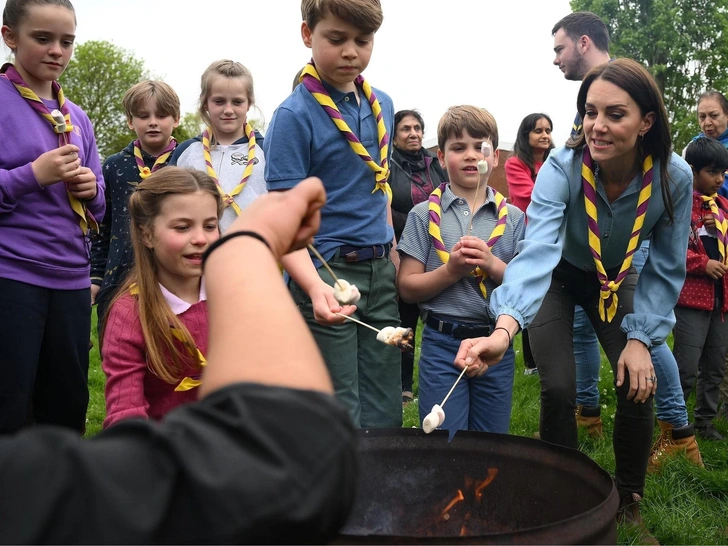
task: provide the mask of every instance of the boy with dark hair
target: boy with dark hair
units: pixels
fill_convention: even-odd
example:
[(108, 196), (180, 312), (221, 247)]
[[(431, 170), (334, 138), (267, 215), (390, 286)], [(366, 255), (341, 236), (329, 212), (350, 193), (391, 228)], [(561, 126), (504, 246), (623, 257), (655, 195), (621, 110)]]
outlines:
[(129, 128), (135, 132), (137, 138), (131, 142), (122, 150), (108, 157), (103, 165), (103, 173), (106, 184), (106, 212), (93, 243), (91, 253), (91, 286), (92, 303), (97, 305), (99, 340), (107, 306), (133, 264), (133, 253), (129, 236), (129, 217), (127, 209), (128, 200), (135, 187), (153, 172), (167, 165), (177, 143), (171, 133), (180, 123), (180, 100), (175, 91), (167, 84), (161, 81), (143, 81), (131, 87), (125, 94), (122, 101)]
[(719, 388), (725, 373), (725, 355), (728, 348), (728, 322), (724, 321), (724, 315), (728, 310), (728, 219), (728, 200), (717, 194), (724, 181), (724, 173), (728, 167), (728, 150), (719, 142), (710, 138), (698, 138), (687, 147), (685, 158), (692, 168), (694, 188), (691, 227), (687, 251), (687, 275), (675, 309), (674, 346), (673, 351), (678, 364), (684, 397), (688, 398), (697, 381), (695, 411), (695, 432), (700, 437), (712, 440), (722, 440), (723, 436), (713, 426), (719, 398)]
[[(434, 404), (440, 404), (460, 374), (453, 364), (462, 339), (474, 336), (507, 335), (502, 329), (494, 332), (494, 321), (488, 310), (490, 292), (501, 282), (506, 265), (516, 253), (516, 246), (523, 237), (525, 229), (525, 215), (517, 207), (507, 204), (504, 197), (487, 185), (488, 175), (499, 163), (498, 132), (495, 120), (490, 113), (474, 106), (457, 106), (449, 109), (441, 119), (438, 128), (438, 157), (441, 165), (447, 172), (450, 182), (443, 184), (430, 195), (429, 201), (418, 204), (410, 212), (397, 249), (402, 258), (397, 283), (400, 295), (405, 301), (418, 302), (426, 316), (422, 339), (419, 366), (419, 413), (422, 421)], [(450, 397), (443, 427), (452, 430), (475, 430), (507, 434), (509, 428), (515, 360), (511, 346), (501, 362), (479, 377), (463, 377)], [(486, 158), (480, 150), (484, 142), (490, 145), (492, 152)], [(481, 161), (487, 162), (487, 172), (481, 176), (478, 166)]]
[(362, 296), (357, 306), (339, 304), (334, 297), (333, 281), (319, 261), (304, 249), (285, 257), (282, 263), (290, 277), (289, 289), (313, 333), (331, 374), (337, 397), (347, 405), (355, 425), (365, 427), (400, 427), (402, 421), (400, 359), (397, 349), (378, 342), (373, 331), (343, 319), (338, 313), (350, 315), (357, 309), (357, 318), (379, 329), (399, 324), (395, 284), (395, 266), (390, 255), (394, 237), (389, 204), (391, 193), (387, 180), (389, 168), (389, 146), (394, 111), (391, 99), (382, 91), (372, 88), (361, 75), (369, 63), (375, 34), (383, 19), (379, 0), (303, 0), (301, 33), (304, 44), (312, 50), (312, 60), (301, 72), (301, 83), (274, 113), (264, 144), (266, 159), (265, 177), (269, 191), (288, 190), (310, 175), (320, 177), (326, 189), (328, 200), (322, 211), (321, 228), (314, 242), (316, 248), (336, 274), (357, 286)]

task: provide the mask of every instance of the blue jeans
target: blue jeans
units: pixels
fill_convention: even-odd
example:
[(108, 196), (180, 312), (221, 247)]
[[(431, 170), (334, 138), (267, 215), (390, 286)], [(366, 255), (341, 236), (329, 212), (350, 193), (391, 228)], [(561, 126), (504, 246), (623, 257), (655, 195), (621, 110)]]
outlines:
[[(675, 428), (679, 428), (688, 424), (688, 415), (680, 381), (678, 366), (675, 358), (667, 343), (655, 345), (651, 348), (652, 361), (658, 384), (657, 392), (654, 397), (656, 416), (658, 420), (669, 423)], [(650, 244), (649, 240), (645, 240), (634, 254), (632, 264), (639, 274), (642, 270), (648, 257)]]
[(574, 315), (573, 339), (576, 368), (576, 379), (577, 391), (576, 404), (591, 408), (598, 407), (600, 398), (599, 387), (599, 382), (601, 358), (597, 336), (592, 325), (582, 307), (576, 305)]
[[(511, 346), (506, 352), (501, 362), (488, 369), (484, 374), (476, 378), (470, 378), (463, 376), (444, 407), (446, 418), (441, 428), (452, 430), (472, 430), (508, 434), (511, 411), (515, 361), (514, 351)], [(431, 410), (433, 405), (441, 403), (459, 376), (461, 371), (453, 365), (461, 340), (446, 335), (426, 325), (423, 330), (419, 366), (419, 414), (421, 423)]]

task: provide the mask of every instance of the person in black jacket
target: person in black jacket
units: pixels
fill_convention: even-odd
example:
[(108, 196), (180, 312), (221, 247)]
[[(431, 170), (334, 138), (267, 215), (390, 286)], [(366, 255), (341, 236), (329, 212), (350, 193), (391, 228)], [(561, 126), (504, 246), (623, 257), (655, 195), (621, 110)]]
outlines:
[(125, 421), (87, 441), (72, 431), (40, 426), (0, 439), (0, 543), (326, 543), (345, 522), (353, 502), (356, 477), (354, 430), (345, 408), (335, 400), (329, 376), (312, 337), (281, 280), (277, 262), (284, 253), (305, 246), (317, 231), (325, 195), (321, 181), (312, 177), (287, 192), (276, 192), (260, 198), (239, 217), (222, 239), (207, 251), (204, 263), (210, 318), (209, 352), (198, 402), (177, 409), (160, 422), (136, 420)]
[[(394, 121), (395, 129), (389, 182), (393, 193), (392, 206), (392, 215), (395, 238), (399, 240), (405, 225), (409, 211), (417, 204), (428, 199), (431, 192), (449, 178), (439, 164), (437, 157), (422, 146), (425, 125), (421, 114), (415, 110), (402, 110), (395, 113)], [(402, 403), (407, 403), (413, 401), (413, 380), (414, 352), (402, 352)], [(416, 329), (419, 316), (418, 305), (406, 303), (399, 299), (399, 310), (402, 327)]]

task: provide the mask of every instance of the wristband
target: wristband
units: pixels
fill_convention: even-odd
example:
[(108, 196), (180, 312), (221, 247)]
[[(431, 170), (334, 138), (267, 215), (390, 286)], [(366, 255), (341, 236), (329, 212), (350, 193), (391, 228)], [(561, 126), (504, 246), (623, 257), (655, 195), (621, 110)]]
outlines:
[(202, 268), (204, 269), (206, 262), (213, 251), (226, 242), (237, 237), (244, 236), (251, 237), (260, 241), (270, 250), (272, 249), (263, 236), (253, 231), (237, 231), (235, 232), (226, 234), (211, 244), (204, 253), (202, 259)]
[(497, 330), (502, 330), (506, 332), (508, 337), (509, 342), (508, 345), (511, 346), (512, 342), (512, 340), (510, 332), (504, 327), (496, 327), (495, 329), (494, 327), (493, 333)]

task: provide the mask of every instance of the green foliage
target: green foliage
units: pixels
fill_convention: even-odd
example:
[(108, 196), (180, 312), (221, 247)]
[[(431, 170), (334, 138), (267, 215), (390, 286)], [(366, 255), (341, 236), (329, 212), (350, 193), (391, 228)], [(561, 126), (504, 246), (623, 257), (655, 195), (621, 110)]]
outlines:
[(86, 112), (93, 125), (99, 151), (103, 158), (122, 149), (133, 137), (133, 133), (128, 129), (121, 101), (124, 94), (131, 86), (149, 77), (143, 61), (136, 58), (132, 53), (106, 41), (88, 41), (76, 47), (74, 55), (61, 79), (65, 94)]
[(715, 89), (724, 93), (728, 90), (728, 0), (573, 0), (569, 3), (574, 11), (590, 11), (599, 15), (606, 23), (610, 30), (611, 43), (610, 54), (616, 57), (628, 57), (643, 63), (655, 77), (663, 92), (667, 109), (671, 122), (675, 150), (681, 150), (699, 130), (695, 114), (697, 98), (704, 90)]
[(172, 136), (176, 139), (179, 144), (194, 137), (201, 133), (201, 121), (196, 113), (187, 113), (183, 115), (177, 128), (174, 129)]

